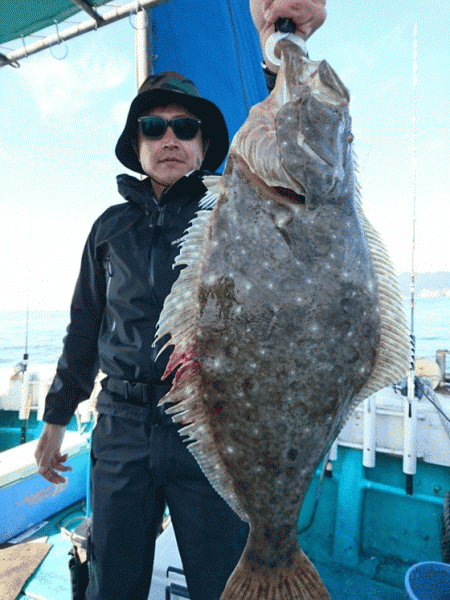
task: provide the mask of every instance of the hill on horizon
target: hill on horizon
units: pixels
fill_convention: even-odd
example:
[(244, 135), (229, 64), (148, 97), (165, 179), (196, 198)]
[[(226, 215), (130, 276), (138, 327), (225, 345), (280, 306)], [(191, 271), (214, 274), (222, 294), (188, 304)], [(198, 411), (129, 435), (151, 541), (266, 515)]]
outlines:
[[(450, 290), (450, 272), (444, 271), (446, 272), (439, 272), (433, 273), (429, 272), (423, 273), (415, 273), (415, 295), (419, 295), (424, 290), (438, 291), (445, 290)], [(398, 278), (401, 295), (409, 298), (410, 294), (411, 276), (410, 272), (403, 272), (398, 274)]]

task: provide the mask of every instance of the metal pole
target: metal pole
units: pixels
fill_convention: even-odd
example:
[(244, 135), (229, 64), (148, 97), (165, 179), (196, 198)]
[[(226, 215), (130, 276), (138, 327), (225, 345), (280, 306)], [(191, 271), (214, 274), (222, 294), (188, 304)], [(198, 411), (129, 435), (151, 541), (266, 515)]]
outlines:
[(376, 399), (375, 395), (372, 395), (364, 400), (364, 416), (363, 439), (363, 466), (371, 468), (375, 467), (376, 461)]
[[(151, 11), (143, 9), (138, 10), (139, 1), (137, 1), (135, 48), (136, 87), (138, 91), (143, 82), (147, 79), (148, 75), (153, 74), (153, 63), (152, 42)], [(144, 180), (145, 176), (141, 174), (139, 176), (140, 180)]]
[(149, 12), (141, 8), (136, 15), (135, 53), (136, 57), (135, 63), (136, 71), (136, 87), (137, 91), (148, 76), (148, 39), (147, 32), (152, 29), (148, 25), (150, 19)]

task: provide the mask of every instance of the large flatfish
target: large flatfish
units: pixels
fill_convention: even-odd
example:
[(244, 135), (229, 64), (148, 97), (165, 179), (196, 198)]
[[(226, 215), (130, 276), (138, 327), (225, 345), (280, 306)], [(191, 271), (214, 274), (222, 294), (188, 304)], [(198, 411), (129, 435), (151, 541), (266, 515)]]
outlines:
[(267, 99), (255, 106), (234, 139), (221, 182), (212, 185), (210, 196), (218, 195), (213, 211), (201, 210), (183, 240), (177, 263), (186, 264), (165, 303), (159, 322), (158, 339), (174, 346), (166, 373), (176, 371), (173, 386), (162, 402), (171, 402), (167, 412), (184, 425), (180, 432), (212, 485), (251, 528), (246, 548), (222, 595), (222, 600), (324, 600), (330, 598), (314, 566), (298, 546), (296, 526), (303, 499), (316, 469), (354, 407), (372, 393), (404, 377), (408, 367), (409, 341), (395, 274), (379, 236), (365, 219), (355, 184), (348, 91), (325, 61), (314, 63), (305, 59), (298, 47), (286, 41), (275, 89)]

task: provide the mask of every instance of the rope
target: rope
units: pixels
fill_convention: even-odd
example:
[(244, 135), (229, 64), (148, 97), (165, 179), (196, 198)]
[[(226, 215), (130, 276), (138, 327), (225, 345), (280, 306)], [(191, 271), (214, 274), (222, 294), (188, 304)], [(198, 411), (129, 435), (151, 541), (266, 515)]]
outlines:
[(429, 392), (424, 388), (424, 396), (428, 399), (438, 412), (443, 426), (447, 434), (450, 438), (450, 418), (443, 410), (440, 402), (438, 398), (435, 393), (430, 390), (430, 392), (434, 393), (432, 397)]
[[(433, 390), (430, 383), (424, 378), (414, 377), (414, 396), (420, 401), (424, 395), (438, 411), (443, 426), (450, 438), (450, 418), (444, 411), (437, 395)], [(407, 384), (407, 380), (405, 379), (400, 382), (392, 386), (395, 392), (407, 397), (408, 395)]]
[(300, 535), (309, 529), (312, 525), (315, 519), (316, 513), (321, 492), (322, 484), (327, 468), (330, 459), (331, 447), (325, 457), (323, 463), (323, 465), (319, 480), (312, 512), (309, 520), (301, 529), (297, 529), (297, 535)]

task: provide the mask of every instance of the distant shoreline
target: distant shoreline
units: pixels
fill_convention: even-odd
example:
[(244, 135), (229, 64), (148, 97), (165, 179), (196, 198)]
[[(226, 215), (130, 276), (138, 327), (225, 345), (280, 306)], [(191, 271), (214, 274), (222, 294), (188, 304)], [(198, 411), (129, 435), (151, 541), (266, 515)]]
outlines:
[[(427, 298), (450, 297), (450, 272), (441, 272), (429, 273), (415, 273), (414, 277), (415, 295), (421, 298)], [(407, 272), (398, 274), (398, 279), (401, 295), (405, 298), (410, 297), (411, 277), (411, 273)]]

